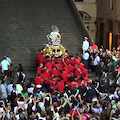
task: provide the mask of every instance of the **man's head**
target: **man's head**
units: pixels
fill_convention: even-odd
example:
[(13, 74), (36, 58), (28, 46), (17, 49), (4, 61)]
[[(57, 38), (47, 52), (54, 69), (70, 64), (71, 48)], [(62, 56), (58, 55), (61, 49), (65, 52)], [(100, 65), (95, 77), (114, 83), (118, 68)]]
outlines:
[(88, 37), (85, 36), (84, 39), (87, 40), (88, 40)]
[(4, 55), (3, 59), (6, 59), (7, 57), (8, 56)]

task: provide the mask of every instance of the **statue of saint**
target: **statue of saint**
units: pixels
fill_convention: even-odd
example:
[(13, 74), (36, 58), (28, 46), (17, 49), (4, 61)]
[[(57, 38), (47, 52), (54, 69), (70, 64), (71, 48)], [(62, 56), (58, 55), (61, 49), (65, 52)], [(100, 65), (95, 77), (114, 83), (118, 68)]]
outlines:
[(60, 35), (58, 27), (54, 25), (52, 25), (51, 28), (52, 28), (52, 32), (51, 33), (47, 35), (47, 37), (49, 44), (53, 45), (54, 46), (59, 46), (61, 43), (61, 35)]

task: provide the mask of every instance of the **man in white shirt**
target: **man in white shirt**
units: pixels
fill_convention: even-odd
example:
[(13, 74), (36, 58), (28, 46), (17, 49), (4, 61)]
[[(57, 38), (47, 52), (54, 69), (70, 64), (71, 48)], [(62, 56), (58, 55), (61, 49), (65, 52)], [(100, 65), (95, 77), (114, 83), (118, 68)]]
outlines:
[(84, 39), (82, 46), (83, 53), (84, 55), (85, 51), (87, 51), (89, 47), (89, 45), (88, 38), (86, 37), (84, 37), (85, 41)]
[(20, 82), (18, 81), (16, 84), (16, 90), (18, 95), (20, 93), (21, 95), (23, 88)]
[(1, 62), (0, 65), (2, 69), (1, 68), (2, 73), (6, 74), (5, 75), (4, 79), (5, 81), (8, 75), (8, 69), (10, 64), (7, 60), (5, 56), (4, 58)]
[(3, 99), (7, 99), (8, 96), (7, 91), (7, 90), (4, 84), (6, 82), (3, 80), (0, 85), (0, 90), (2, 94), (0, 95), (0, 99), (5, 100)]
[(4, 58), (7, 58), (5, 59), (9, 62), (10, 66), (12, 66), (12, 62), (10, 58), (9, 57), (5, 55)]
[(100, 61), (100, 58), (97, 53), (94, 60), (94, 66), (98, 65)]
[(86, 69), (88, 69), (88, 67), (89, 55), (88, 51), (85, 51), (84, 55), (83, 53), (84, 64)]

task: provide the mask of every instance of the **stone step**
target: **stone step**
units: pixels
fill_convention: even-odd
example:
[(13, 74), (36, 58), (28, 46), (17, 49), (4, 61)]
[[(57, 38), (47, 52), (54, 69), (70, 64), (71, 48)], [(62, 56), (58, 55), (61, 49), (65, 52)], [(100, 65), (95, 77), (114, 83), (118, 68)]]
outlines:
[(8, 55), (12, 60), (14, 66), (18, 68), (18, 63), (22, 63), (26, 69), (34, 69), (36, 66), (36, 56), (38, 49), (42, 49), (44, 47), (44, 43), (48, 42), (46, 37), (51, 31), (51, 26), (53, 25), (57, 25), (60, 30), (61, 35), (63, 33), (62, 39), (62, 43), (66, 49), (67, 49), (70, 54), (80, 53), (79, 49), (81, 45), (83, 36), (82, 37), (81, 31), (82, 33), (82, 27), (80, 31), (70, 10), (70, 9), (67, 4), (66, 0), (28, 0), (11, 0), (9, 3), (9, 0), (0, 0), (0, 16), (1, 14), (0, 21), (0, 59), (1, 61), (4, 55), (4, 54)]

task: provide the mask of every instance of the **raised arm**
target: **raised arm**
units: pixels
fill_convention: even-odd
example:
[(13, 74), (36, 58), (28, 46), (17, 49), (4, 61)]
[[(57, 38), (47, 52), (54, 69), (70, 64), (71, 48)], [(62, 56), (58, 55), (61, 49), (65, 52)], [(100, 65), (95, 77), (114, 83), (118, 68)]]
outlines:
[(66, 105), (67, 101), (68, 100), (64, 97), (61, 98), (61, 103), (64, 98), (65, 103), (64, 101), (63, 105), (60, 106), (63, 107)]
[(74, 120), (74, 116), (75, 110), (74, 108), (72, 115), (72, 120)]
[(83, 120), (82, 119), (81, 115), (78, 109), (77, 110), (79, 116), (79, 120)]

